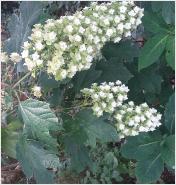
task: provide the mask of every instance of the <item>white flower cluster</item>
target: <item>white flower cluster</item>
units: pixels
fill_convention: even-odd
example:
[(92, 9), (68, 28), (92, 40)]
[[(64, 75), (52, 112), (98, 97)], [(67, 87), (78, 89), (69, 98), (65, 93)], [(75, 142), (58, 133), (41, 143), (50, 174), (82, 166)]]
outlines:
[(124, 37), (130, 36), (132, 31), (136, 29), (139, 24), (141, 24), (141, 19), (143, 15), (143, 10), (136, 6), (131, 2), (124, 1), (122, 2), (114, 1), (114, 2), (98, 4), (96, 2), (92, 3), (90, 7), (86, 7), (81, 11), (77, 11), (73, 16), (61, 16), (59, 20), (48, 19), (44, 25), (38, 24), (35, 25), (29, 38), (31, 40), (24, 43), (24, 49), (21, 56), (25, 59), (25, 63), (30, 71), (35, 71), (40, 68), (44, 68), (49, 74), (53, 74), (56, 80), (62, 80), (66, 78), (72, 78), (76, 73), (78, 71), (89, 69), (92, 64), (92, 59), (101, 55), (100, 50), (107, 41), (119, 42)]
[(92, 108), (95, 115), (98, 116), (98, 117), (103, 115), (103, 112), (112, 113), (114, 112), (117, 107), (122, 106), (122, 104), (126, 99), (127, 101), (127, 94), (129, 90), (128, 87), (127, 87), (118, 80), (114, 83), (115, 82), (111, 82), (107, 83), (105, 82), (98, 86), (97, 83), (92, 84), (91, 89), (85, 88), (82, 90), (81, 91), (84, 95), (87, 98), (91, 98), (91, 102), (93, 103), (93, 107)]
[(10, 54), (10, 60), (15, 63), (17, 63), (21, 61), (21, 57), (18, 53), (14, 52)]
[(9, 60), (15, 63), (16, 63), (20, 62), (22, 58), (21, 57), (18, 53), (14, 52), (11, 53), (9, 58), (8, 54), (5, 52), (1, 52), (1, 57), (0, 55), (1, 59), (1, 62), (5, 63), (9, 61)]
[(139, 134), (139, 132), (144, 132), (153, 131), (158, 127), (161, 125), (161, 114), (157, 113), (157, 110), (153, 108), (149, 108), (149, 106), (145, 103), (142, 104), (137, 106), (131, 101), (127, 103), (123, 104), (125, 100), (127, 100), (128, 99), (127, 94), (129, 90), (128, 87), (121, 83), (118, 79), (115, 83), (113, 82), (106, 83), (106, 82), (101, 83), (98, 87), (97, 83), (92, 84), (91, 89), (85, 88), (80, 91), (82, 92), (84, 96), (86, 101), (91, 103), (94, 114), (98, 117), (102, 116), (104, 112), (105, 112), (109, 113), (112, 117), (120, 137), (121, 138), (123, 138), (127, 136), (134, 136)]
[(42, 95), (41, 90), (41, 87), (39, 86), (35, 86), (32, 88), (34, 96), (38, 97), (39, 99)]
[(114, 117), (116, 124), (117, 130), (119, 131), (121, 139), (122, 138), (128, 136), (134, 136), (139, 134), (139, 132), (144, 132), (153, 131), (157, 128), (155, 127), (159, 127), (161, 124), (160, 119), (161, 121), (161, 114), (157, 113), (157, 110), (153, 108), (149, 108), (149, 106), (145, 103), (142, 104), (138, 106), (135, 106), (133, 102), (131, 101), (127, 103), (129, 104), (125, 104), (121, 106), (119, 110), (115, 111)]
[(1, 57), (1, 62), (4, 63), (5, 63), (9, 61), (9, 58), (6, 52), (1, 52), (0, 59)]

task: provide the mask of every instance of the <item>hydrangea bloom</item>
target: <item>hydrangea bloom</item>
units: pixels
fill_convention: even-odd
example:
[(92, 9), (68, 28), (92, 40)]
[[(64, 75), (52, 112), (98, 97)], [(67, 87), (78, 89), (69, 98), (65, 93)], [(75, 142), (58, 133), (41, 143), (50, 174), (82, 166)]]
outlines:
[(115, 111), (114, 117), (115, 121), (115, 125), (119, 133), (121, 138), (128, 136), (134, 136), (139, 134), (139, 132), (144, 132), (153, 131), (157, 128), (155, 127), (159, 127), (161, 124), (160, 119), (161, 121), (161, 114), (157, 113), (157, 110), (153, 108), (149, 108), (149, 106), (145, 103), (142, 104), (138, 106), (135, 106), (133, 102), (129, 102), (128, 104), (125, 104)]
[(24, 43), (24, 49), (21, 56), (25, 59), (25, 63), (30, 71), (35, 71), (40, 68), (45, 69), (50, 74), (54, 75), (56, 80), (62, 80), (66, 78), (72, 78), (76, 73), (78, 71), (89, 69), (92, 64), (92, 59), (101, 56), (100, 50), (107, 41), (119, 42), (124, 37), (130, 36), (132, 31), (141, 23), (141, 18), (143, 15), (143, 10), (136, 6), (131, 2), (116, 2), (97, 4), (96, 2), (92, 3), (90, 7), (86, 7), (81, 11), (77, 11), (73, 16), (61, 16), (59, 20), (48, 19), (44, 25), (38, 24), (35, 25), (29, 38), (31, 40)]
[(105, 82), (98, 86), (96, 83), (92, 84), (91, 89), (85, 88), (82, 90), (81, 91), (84, 95), (86, 98), (90, 98), (92, 100), (89, 100), (93, 103), (93, 107), (92, 108), (95, 115), (99, 117), (99, 116), (103, 115), (103, 112), (112, 113), (114, 112), (117, 107), (122, 106), (122, 104), (126, 99), (127, 101), (127, 92), (129, 91), (128, 87), (127, 87), (118, 80), (114, 83), (115, 82), (111, 82), (107, 83)]

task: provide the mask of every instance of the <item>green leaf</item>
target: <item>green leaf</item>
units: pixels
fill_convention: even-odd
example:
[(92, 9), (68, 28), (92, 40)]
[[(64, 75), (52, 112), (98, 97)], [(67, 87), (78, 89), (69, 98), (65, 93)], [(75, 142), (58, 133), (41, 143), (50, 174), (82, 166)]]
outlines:
[(142, 133), (137, 136), (133, 137), (128, 137), (126, 142), (122, 147), (121, 149), (122, 155), (126, 158), (140, 160), (146, 160), (152, 158), (153, 155), (160, 152), (160, 144), (162, 140), (162, 136), (157, 132), (152, 132), (150, 133)]
[(89, 152), (88, 148), (87, 148), (82, 144), (77, 143), (79, 142), (75, 142), (73, 135), (72, 137), (70, 137), (69, 136), (65, 138), (64, 142), (66, 147), (66, 151), (69, 155), (71, 159), (71, 168), (75, 170), (75, 171), (79, 173), (85, 169), (86, 167), (90, 167), (90, 169), (92, 165), (92, 161), (89, 156)]
[(121, 41), (121, 42), (117, 44), (110, 42), (105, 45), (102, 50), (103, 57), (104, 55), (107, 60), (108, 60), (112, 58), (117, 58), (119, 62), (120, 61), (123, 60), (130, 61), (135, 57), (137, 57), (139, 53), (139, 49), (135, 43), (133, 43), (129, 40), (126, 41)]
[(59, 160), (57, 156), (48, 152), (48, 151), (43, 149), (42, 147), (38, 142), (34, 141), (27, 141), (25, 137), (23, 136), (22, 136), (19, 141), (17, 145), (17, 158), (20, 163), (25, 174), (28, 178), (34, 177), (37, 183), (44, 184), (54, 183), (54, 174), (50, 171), (45, 168), (56, 167), (60, 167), (60, 165)]
[(10, 21), (8, 24), (8, 28), (11, 37), (5, 42), (5, 46), (6, 52), (10, 53), (13, 52), (19, 52), (23, 49), (21, 47), (23, 43), (27, 40), (31, 32), (31, 28), (34, 24), (38, 22), (40, 14), (42, 13), (43, 9), (47, 4), (42, 2), (33, 2), (27, 1), (25, 2), (21, 2), (20, 4), (19, 11), (20, 11), (19, 15), (13, 13)]
[(128, 65), (128, 69), (130, 69), (134, 76), (134, 77), (129, 80), (128, 82), (128, 86), (130, 90), (128, 94), (129, 95), (129, 99), (136, 102), (137, 103), (141, 103), (145, 101), (148, 103), (154, 103), (156, 100), (161, 91), (161, 87), (163, 80), (160, 74), (158, 74), (157, 67), (155, 64), (139, 72), (137, 70), (137, 63), (132, 62), (134, 63)]
[(18, 140), (19, 136), (19, 133), (12, 131), (10, 131), (4, 128), (2, 128), (1, 132), (2, 136), (1, 134), (2, 141), (1, 146), (3, 148), (1, 148), (4, 153), (5, 151), (5, 154), (11, 157), (16, 159), (16, 144)]
[(171, 135), (167, 137), (164, 141), (164, 143), (161, 148), (161, 155), (165, 163), (171, 167), (172, 169), (175, 165), (175, 135)]
[(108, 123), (107, 123), (101, 118), (99, 118), (94, 115), (93, 114), (91, 110), (82, 110), (82, 111), (78, 113), (76, 117), (77, 119), (77, 121), (81, 122), (84, 126), (85, 131), (87, 134), (90, 141), (91, 139), (91, 143), (94, 147), (96, 144), (96, 139), (99, 139), (101, 143), (102, 142), (109, 142), (116, 141), (118, 140), (118, 136), (116, 130), (113, 126)]
[(175, 6), (174, 2), (170, 1), (165, 1), (167, 2), (162, 2), (162, 14), (163, 18), (167, 24), (174, 24), (175, 20)]
[(115, 128), (109, 124), (104, 122), (102, 119), (98, 118), (92, 114), (92, 111), (88, 110), (82, 110), (73, 118), (67, 118), (63, 119), (64, 121), (64, 127), (67, 134), (65, 135), (64, 139), (67, 153), (68, 153), (71, 158), (72, 169), (73, 168), (78, 172), (82, 171), (83, 170), (87, 167), (92, 167), (92, 163), (90, 157), (89, 159), (88, 150), (85, 146), (85, 144), (90, 144), (88, 145), (95, 146), (96, 144), (96, 139), (98, 139), (102, 142), (117, 141), (118, 138), (117, 133)]
[(149, 66), (158, 60), (161, 55), (163, 52), (165, 48), (166, 43), (168, 36), (169, 35), (165, 34), (161, 33), (163, 34), (158, 34), (155, 36), (151, 38), (147, 41), (142, 49), (139, 57), (138, 70), (140, 70)]
[(159, 95), (160, 104), (165, 106), (168, 101), (169, 97), (172, 95), (174, 90), (173, 90), (171, 85), (170, 82), (166, 81), (165, 80), (162, 84), (161, 89), (161, 91)]
[(168, 27), (167, 25), (161, 17), (162, 16), (158, 16), (158, 14), (150, 12), (144, 12), (144, 18), (143, 16), (142, 21), (144, 25), (144, 29), (146, 29), (148, 31), (157, 34), (155, 33), (168, 32)]
[[(96, 139), (98, 139), (102, 142), (108, 142), (117, 141), (118, 139), (117, 131), (116, 131), (115, 127), (114, 127), (108, 123), (107, 123), (101, 118), (96, 117), (98, 116), (93, 115), (93, 113), (91, 110), (87, 109), (80, 111), (75, 117), (74, 119), (69, 119), (69, 120), (65, 122), (65, 124), (70, 125), (74, 125), (76, 126), (72, 129), (75, 133), (75, 129), (77, 134), (82, 132), (85, 137), (86, 137), (85, 140), (81, 139), (82, 142), (83, 140), (85, 144), (88, 138), (88, 143), (95, 147), (96, 143)], [(71, 130), (71, 128), (69, 129)], [(85, 135), (86, 133), (86, 136)]]
[(173, 134), (175, 130), (175, 102), (174, 104), (175, 100), (175, 95), (173, 94), (169, 99), (168, 103), (167, 103), (165, 111), (164, 116), (165, 117), (164, 124), (168, 130), (170, 134)]
[[(28, 36), (29, 36), (31, 32), (31, 28), (34, 24), (38, 23), (40, 15), (42, 14), (43, 10), (43, 8), (48, 4), (44, 2), (36, 2), (28, 1), (24, 1), (20, 3), (19, 12), (18, 14), (14, 13), (12, 15), (8, 24), (8, 30), (10, 33), (10, 38), (5, 41), (4, 46), (5, 51), (10, 54), (10, 53), (14, 52), (21, 53), (22, 51), (22, 46), (24, 42), (28, 40)], [(22, 62), (19, 62), (17, 65), (17, 71), (20, 72), (24, 72), (25, 69)]]
[(151, 3), (153, 12), (157, 12), (161, 10), (162, 8), (162, 2), (152, 1)]
[(168, 37), (166, 44), (166, 57), (167, 63), (174, 71), (175, 69), (175, 37), (173, 36), (169, 36), (171, 37)]
[(103, 71), (97, 70), (95, 70), (95, 65), (93, 66), (88, 70), (79, 72), (80, 73), (77, 73), (73, 79), (73, 85), (75, 93), (78, 93), (81, 89), (85, 88), (89, 88), (91, 85), (93, 83), (99, 78), (102, 72)]
[[(139, 82), (140, 80), (140, 85), (142, 89), (146, 92), (151, 93), (159, 94), (161, 90), (162, 77), (158, 74), (154, 73), (154, 70), (152, 74), (150, 71), (147, 71), (142, 73), (141, 72), (140, 77), (138, 76), (140, 78)], [(148, 76), (149, 75), (151, 76)]]
[(148, 184), (151, 183), (156, 183), (156, 181), (160, 178), (162, 171), (163, 173), (164, 168), (164, 164), (161, 158), (161, 153), (157, 154), (152, 158), (150, 159), (137, 162), (137, 167), (136, 165), (135, 173), (137, 178), (137, 182), (140, 183)]
[(56, 88), (60, 86), (60, 82), (56, 81), (54, 78), (54, 77), (48, 75), (47, 73), (43, 72), (42, 72), (39, 78), (39, 83), (42, 88), (45, 92), (47, 92), (54, 88)]
[(52, 92), (52, 94), (49, 98), (49, 102), (51, 107), (55, 107), (56, 106), (61, 105), (62, 102), (64, 97), (64, 89), (61, 89), (59, 86), (58, 88), (54, 88)]
[(97, 65), (97, 69), (103, 71), (99, 79), (98, 78), (98, 82), (105, 82), (103, 81), (110, 82), (115, 82), (116, 80), (120, 80), (124, 83), (126, 83), (131, 77), (132, 79), (132, 75), (124, 65), (123, 63), (118, 60), (118, 58), (112, 58), (108, 61), (100, 61)]
[(3, 150), (6, 154), (7, 155), (11, 157), (16, 159), (16, 145), (18, 141), (20, 132), (19, 129), (21, 129), (23, 125), (17, 118), (16, 120), (15, 120), (11, 122), (4, 128), (3, 127), (1, 131), (2, 137), (1, 135), (2, 141), (2, 152)]
[(56, 149), (57, 145), (56, 139), (54, 138), (50, 135), (50, 131), (56, 131), (60, 129), (57, 117), (55, 115), (50, 109), (49, 104), (47, 103), (32, 99), (29, 99), (25, 101), (20, 103), (19, 107), (19, 111), (22, 117), (25, 127), (24, 131), (31, 135), (32, 138), (39, 139), (46, 147)]
[(151, 183), (156, 182), (159, 178), (164, 168), (164, 164), (162, 159), (161, 156), (161, 148), (160, 146), (163, 138), (161, 137), (160, 132), (154, 131), (156, 132), (142, 133), (137, 136), (133, 137), (129, 137), (127, 138), (127, 142), (122, 146), (121, 151), (123, 156), (130, 159), (135, 159), (138, 161), (137, 164), (135, 171), (138, 183)]
[(64, 124), (63, 124), (65, 131), (64, 139), (65, 149), (67, 153), (71, 159), (71, 168), (77, 172), (79, 173), (79, 172), (83, 171), (86, 167), (90, 167), (92, 166), (92, 162), (89, 156), (89, 154), (88, 150), (85, 146), (84, 143), (85, 143), (87, 139), (87, 135), (84, 129), (84, 125), (81, 124), (83, 123), (78, 120), (80, 119), (77, 119), (77, 115), (75, 119), (72, 118), (67, 116), (66, 118), (66, 116), (63, 118)]
[(13, 117), (13, 121), (12, 121), (8, 124), (6, 128), (11, 131), (17, 131), (23, 128), (23, 123), (18, 119), (14, 119)]
[(95, 120), (91, 123), (90, 121), (89, 124), (87, 127), (87, 131), (86, 129), (88, 135), (89, 141), (90, 141), (92, 142), (88, 142), (93, 146), (97, 145), (96, 144), (96, 139), (99, 139), (100, 142), (113, 142), (113, 141), (117, 142), (118, 140), (118, 136), (116, 131), (114, 127), (109, 124), (105, 122), (96, 120), (95, 122)]
[(6, 93), (5, 94), (5, 95), (3, 99), (4, 99), (4, 101), (6, 109), (12, 109), (13, 107), (13, 101), (12, 92), (8, 92)]
[(175, 19), (175, 9), (174, 2), (170, 1), (165, 1), (161, 2), (151, 2), (152, 8), (153, 11), (156, 12), (160, 13), (161, 12), (163, 18), (167, 24), (174, 24), (175, 20), (174, 17)]

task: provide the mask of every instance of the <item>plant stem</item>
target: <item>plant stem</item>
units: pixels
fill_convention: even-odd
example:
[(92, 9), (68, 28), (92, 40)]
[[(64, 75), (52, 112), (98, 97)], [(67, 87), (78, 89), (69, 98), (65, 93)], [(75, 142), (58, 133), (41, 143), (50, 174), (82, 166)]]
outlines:
[(63, 108), (62, 110), (67, 110), (75, 108), (84, 107), (88, 105), (93, 105), (91, 104), (82, 104), (80, 105), (67, 108)]
[(19, 103), (20, 103), (20, 99), (17, 92), (14, 90), (14, 92), (17, 98)]
[(30, 72), (29, 72), (24, 76), (19, 80), (19, 81), (14, 84), (12, 88), (15, 88), (17, 86), (26, 78), (32, 73)]

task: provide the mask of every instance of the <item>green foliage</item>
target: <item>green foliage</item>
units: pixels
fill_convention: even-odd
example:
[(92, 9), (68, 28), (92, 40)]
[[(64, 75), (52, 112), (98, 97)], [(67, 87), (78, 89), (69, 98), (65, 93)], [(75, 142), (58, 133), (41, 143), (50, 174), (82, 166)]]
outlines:
[(96, 148), (91, 149), (90, 153), (93, 160), (93, 169), (91, 170), (87, 170), (86, 173), (85, 177), (81, 179), (81, 183), (86, 183), (84, 184), (93, 183), (99, 184), (100, 183), (106, 184), (106, 183), (110, 184), (115, 181), (115, 182), (119, 182), (122, 181), (122, 177), (120, 176), (119, 169), (119, 163), (120, 157), (118, 149), (115, 147), (108, 147), (108, 145), (106, 144), (98, 144)]
[(122, 155), (125, 157), (132, 159), (136, 159), (137, 161), (136, 172), (135, 172), (137, 179), (139, 183), (149, 183), (156, 182), (159, 178), (164, 168), (164, 164), (161, 157), (161, 149), (160, 144), (162, 140), (162, 139), (161, 135), (155, 132), (151, 133), (145, 133), (138, 135), (140, 136), (133, 137), (129, 137), (127, 140), (126, 144), (122, 146)]
[(92, 111), (88, 110), (81, 110), (74, 118), (68, 117), (64, 119), (64, 124), (65, 132), (68, 134), (65, 134), (64, 139), (64, 143), (66, 148), (66, 152), (70, 155), (72, 168), (78, 172), (81, 172), (87, 166), (91, 167), (92, 163), (90, 158), (88, 154), (88, 150), (85, 146), (87, 144), (93, 147), (97, 146), (96, 145), (96, 142), (97, 138), (100, 142), (104, 142), (117, 141), (118, 139), (117, 133), (114, 127), (93, 115), (92, 116)]
[(175, 20), (175, 13), (174, 2), (170, 1), (164, 1), (166, 2), (162, 1), (164, 2), (152, 2), (152, 8), (154, 12), (158, 12), (161, 13), (163, 18), (167, 24), (174, 24)]
[(60, 129), (61, 127), (58, 122), (58, 119), (50, 109), (48, 104), (47, 103), (32, 99), (29, 99), (25, 101), (20, 103), (19, 107), (19, 111), (22, 117), (25, 127), (24, 131), (30, 135), (30, 137), (34, 138), (38, 140), (39, 139), (41, 143), (43, 143), (47, 148), (51, 148), (56, 149), (57, 143), (56, 139), (54, 138), (50, 135), (50, 131), (55, 131)]
[(173, 70), (175, 67), (175, 37), (173, 36), (169, 36), (171, 37), (168, 37), (166, 44), (166, 57), (167, 63)]
[(4, 101), (5, 107), (7, 109), (12, 109), (13, 107), (13, 101), (12, 92), (11, 91), (9, 92), (6, 93), (5, 91)]
[(23, 134), (19, 140), (17, 146), (17, 158), (20, 162), (25, 174), (28, 178), (32, 177), (34, 174), (35, 180), (36, 178), (37, 183), (54, 183), (53, 179), (54, 175), (45, 168), (55, 168), (60, 166), (59, 159), (54, 153), (58, 152), (57, 151), (57, 140), (51, 135), (50, 131), (55, 131), (61, 130), (61, 126), (58, 122), (58, 119), (50, 109), (47, 103), (32, 99), (27, 100), (19, 104), (19, 112), (21, 116), (25, 126), (23, 130)]
[(153, 134), (153, 132), (149, 134), (148, 133), (144, 133), (134, 137), (128, 137), (126, 143), (122, 146), (122, 150), (121, 150), (124, 157), (139, 160), (143, 160), (151, 157), (153, 153), (158, 153), (159, 151), (159, 147), (160, 143), (162, 140), (162, 138), (160, 134), (155, 132)]
[(127, 83), (127, 82), (132, 76), (131, 74), (124, 65), (121, 61), (118, 61), (118, 58), (112, 58), (107, 61), (106, 60), (100, 61), (97, 67), (98, 70), (102, 70), (102, 73), (98, 81), (99, 82), (105, 82), (103, 81), (110, 82), (114, 82), (118, 79), (122, 81), (123, 83)]
[(52, 94), (48, 99), (49, 102), (51, 107), (57, 107), (59, 104), (60, 106), (64, 97), (64, 89), (63, 89), (60, 87), (57, 88), (55, 88), (52, 90)]
[(139, 183), (143, 183), (148, 184), (146, 183), (156, 182), (157, 178), (158, 180), (161, 174), (164, 169), (164, 165), (160, 154), (157, 154), (151, 158), (144, 161), (141, 161), (137, 162), (136, 171), (136, 176)]
[(161, 155), (163, 159), (166, 163), (168, 165), (172, 168), (175, 166), (175, 135), (171, 135), (167, 137), (164, 140), (164, 142), (161, 149)]
[(166, 106), (165, 113), (164, 112), (165, 119), (164, 124), (168, 130), (170, 134), (173, 134), (175, 131), (175, 95), (173, 94), (169, 99), (169, 100)]
[(169, 27), (164, 21), (157, 13), (149, 12), (146, 11), (142, 21), (143, 21), (143, 23), (145, 26), (145, 30), (154, 34), (159, 33), (164, 33), (168, 32)]
[(47, 75), (49, 74), (42, 72), (39, 78), (38, 82), (39, 84), (45, 92), (47, 92), (54, 88), (55, 88), (59, 87), (60, 83), (60, 82), (57, 81), (53, 78), (55, 77), (49, 76)]
[(8, 25), (8, 29), (11, 37), (5, 43), (5, 51), (9, 53), (14, 52), (20, 52), (21, 50), (21, 46), (23, 45), (24, 41), (26, 41), (31, 31), (31, 27), (36, 23), (39, 21), (39, 17), (43, 10), (43, 9), (46, 5), (46, 3), (38, 2), (33, 2), (27, 1), (29, 2), (23, 2), (20, 4), (19, 11), (19, 15), (15, 13), (13, 13), (13, 14), (10, 21)]
[(81, 92), (80, 91), (81, 89), (90, 87), (92, 83), (93, 83), (101, 76), (102, 72), (103, 71), (97, 70), (95, 69), (95, 65), (94, 65), (88, 70), (79, 72), (73, 79), (73, 84), (75, 93)]
[(76, 116), (74, 120), (73, 119), (67, 120), (70, 122), (65, 124), (70, 124), (78, 126), (83, 129), (86, 134), (88, 139), (88, 143), (95, 147), (96, 144), (96, 139), (97, 139), (102, 142), (104, 142), (117, 141), (118, 139), (117, 133), (115, 128), (110, 124), (105, 122), (102, 118), (98, 118), (92, 114), (92, 111), (87, 109), (80, 111)]
[(71, 168), (76, 171), (79, 172), (80, 172), (85, 169), (85, 167), (89, 166), (90, 168), (91, 164), (91, 160), (88, 153), (89, 153), (87, 148), (85, 147), (84, 143), (86, 142), (87, 138), (86, 133), (83, 126), (81, 126), (82, 121), (78, 119), (74, 120), (70, 117), (65, 117), (63, 126), (64, 126), (65, 131), (64, 140), (65, 149), (67, 153), (71, 159)]
[(104, 57), (108, 60), (112, 58), (117, 58), (118, 61), (120, 61), (124, 60), (130, 62), (128, 61), (132, 61), (133, 58), (138, 56), (139, 52), (139, 49), (136, 44), (130, 41), (131, 40), (127, 40), (125, 41), (121, 41), (117, 44), (113, 43), (110, 42), (105, 45), (102, 50), (102, 53)]
[(35, 141), (26, 140), (25, 136), (21, 136), (21, 137), (17, 145), (17, 158), (19, 161), (25, 174), (28, 178), (31, 178), (33, 175), (36, 181), (36, 182), (41, 184), (46, 183), (44, 184), (54, 183), (54, 173), (46, 169), (47, 168), (53, 168), (60, 167), (60, 165), (58, 157), (54, 154), (50, 153), (41, 146), (39, 142)]
[(129, 80), (128, 85), (128, 86), (130, 90), (128, 94), (129, 94), (129, 99), (138, 103), (141, 103), (145, 101), (151, 104), (152, 103), (156, 101), (156, 99), (160, 93), (161, 91), (161, 87), (163, 79), (158, 70), (155, 66), (151, 66), (148, 68), (144, 69), (140, 72), (137, 71), (137, 61), (135, 61), (131, 64), (129, 64), (127, 65), (129, 70), (130, 70), (134, 77)]
[(137, 162), (135, 172), (137, 179), (139, 183), (155, 183), (159, 178), (164, 168), (164, 162), (172, 167), (173, 167), (174, 163), (174, 158), (175, 154), (174, 147), (175, 143), (174, 142), (174, 136), (162, 137), (162, 135), (158, 132), (153, 132), (151, 133), (143, 133), (135, 137), (128, 137), (126, 142), (122, 147), (121, 151), (123, 156), (130, 159), (134, 159), (138, 161)]
[(129, 71), (124, 64), (126, 63), (124, 62), (129, 62), (133, 61), (133, 58), (138, 56), (139, 50), (137, 46), (133, 42), (129, 41), (121, 41), (119, 44), (107, 43), (102, 50), (102, 53), (106, 60), (102, 60), (97, 63), (96, 69), (103, 71), (99, 79), (98, 78), (98, 82), (104, 82), (104, 81), (108, 82), (112, 82), (117, 80), (117, 79), (122, 81), (123, 83), (127, 83), (129, 79), (133, 78), (132, 77), (132, 75)]
[[(72, 136), (65, 138), (65, 142), (66, 151), (70, 157), (71, 159), (71, 168), (77, 172), (79, 172), (78, 173), (82, 171), (87, 167), (91, 168), (92, 164), (92, 161), (89, 156), (89, 151), (83, 144), (79, 144), (78, 141), (75, 141), (75, 136), (72, 135)], [(81, 139), (80, 136), (79, 139)], [(70, 142), (71, 141), (73, 142)]]
[[(173, 70), (175, 67), (174, 56), (175, 48), (173, 42), (174, 44), (175, 36), (174, 32), (173, 21), (170, 19), (173, 19), (175, 13), (174, 10), (174, 4), (169, 2), (160, 2), (162, 3), (156, 2), (152, 2), (153, 11), (158, 13), (149, 12), (145, 12), (143, 19), (144, 28), (149, 32), (150, 32), (154, 35), (152, 37), (148, 39), (141, 51), (139, 58), (138, 70), (139, 69), (140, 70), (147, 67), (156, 62), (157, 62), (164, 51), (166, 50), (166, 60), (168, 65), (172, 67)], [(162, 12), (163, 18), (161, 16), (160, 11), (162, 8)]]
[(169, 35), (161, 33), (163, 34), (158, 34), (150, 39), (151, 40), (148, 40), (142, 49), (142, 50), (139, 57), (139, 70), (140, 70), (149, 66), (155, 62), (156, 62), (159, 57), (160, 57), (164, 50), (165, 49), (166, 41)]
[[(43, 13), (43, 8), (46, 7), (47, 3), (45, 2), (41, 2), (23, 1), (25, 2), (21, 2), (19, 8), (19, 13), (13, 13), (10, 20), (8, 24), (8, 30), (10, 33), (10, 38), (5, 41), (4, 44), (4, 48), (5, 52), (9, 53), (9, 54), (13, 52), (21, 53), (22, 49), (23, 43), (28, 40), (28, 36), (29, 36), (31, 32), (32, 26), (40, 21), (40, 17)], [(17, 71), (19, 72), (23, 72), (27, 70), (24, 67), (22, 62), (19, 62), (17, 65)]]
[[(97, 120), (99, 119), (93, 119), (93, 120), (89, 118), (88, 124), (86, 130), (86, 131), (88, 135), (88, 142), (91, 146), (95, 146), (96, 144), (96, 139), (97, 139), (102, 142), (118, 141), (116, 140), (118, 140), (117, 133), (114, 127), (111, 125), (103, 121)], [(91, 115), (90, 113), (89, 115)]]
[(4, 128), (2, 128), (1, 132), (3, 140), (2, 138), (2, 151), (3, 151), (9, 156), (13, 158), (16, 158), (16, 145), (18, 141), (19, 137), (19, 131), (17, 130), (22, 129), (22, 124), (19, 120), (15, 120), (11, 122)]

